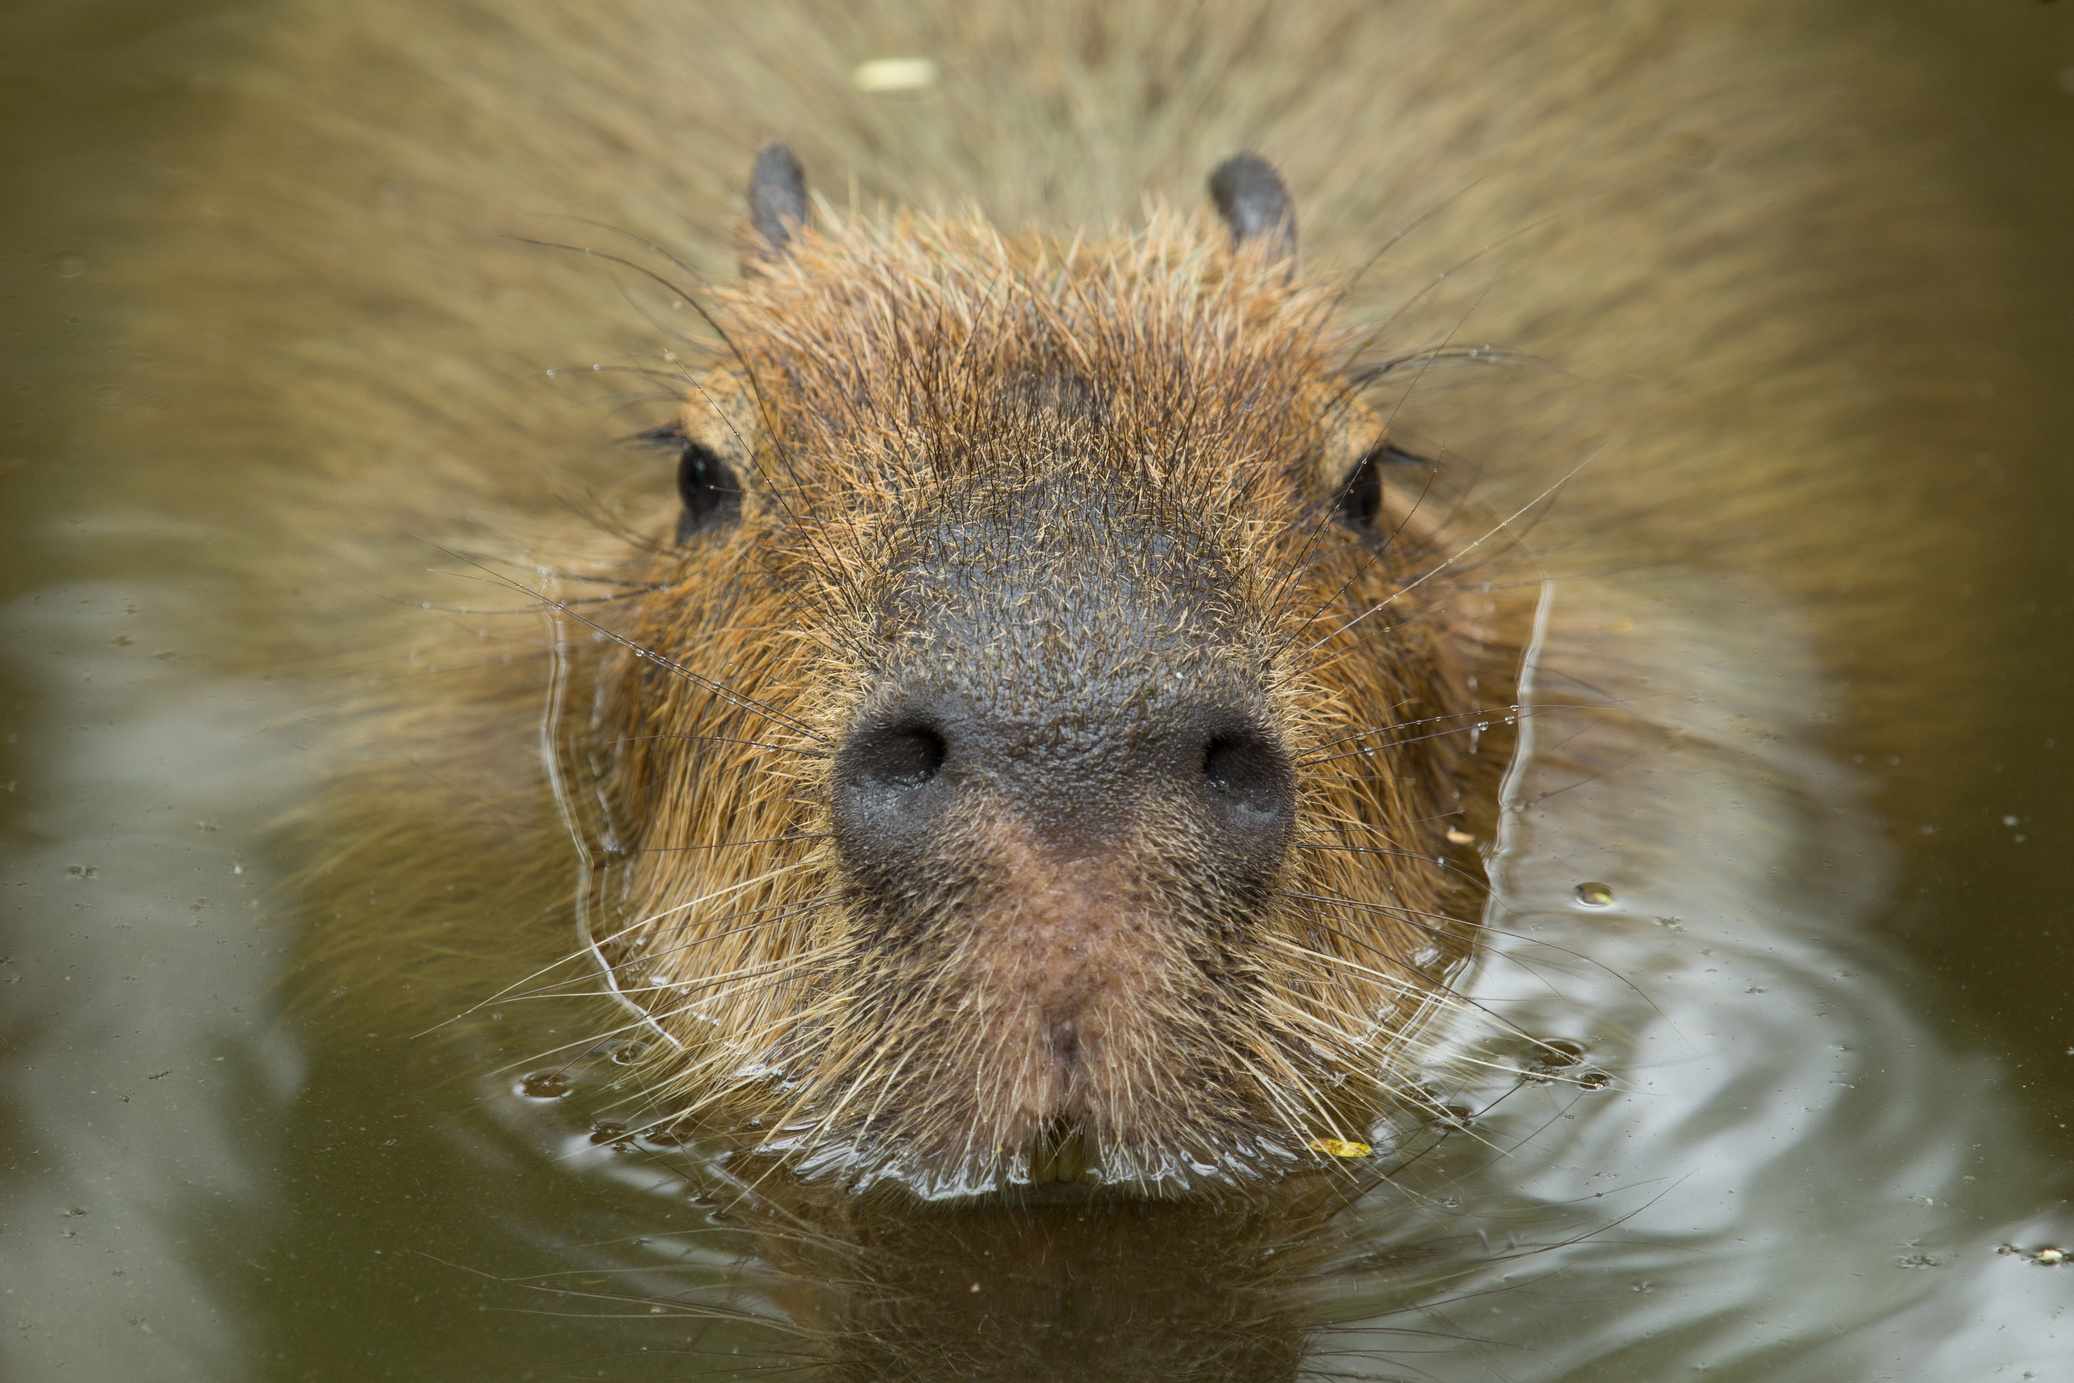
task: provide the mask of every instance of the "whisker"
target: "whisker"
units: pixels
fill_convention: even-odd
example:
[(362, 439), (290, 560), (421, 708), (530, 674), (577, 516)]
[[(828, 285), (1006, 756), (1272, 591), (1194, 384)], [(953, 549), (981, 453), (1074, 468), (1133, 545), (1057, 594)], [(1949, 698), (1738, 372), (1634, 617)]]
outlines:
[(1552, 703), (1538, 706), (1517, 705), (1485, 708), (1403, 723), (1399, 726), (1380, 726), (1342, 739), (1357, 738), (1361, 735), (1445, 720), (1475, 717), (1491, 717), (1473, 726), (1460, 726), (1350, 750), (1337, 754), (1296, 760), (1297, 766), (1308, 767), (1358, 757), (1371, 756), (1382, 751), (1476, 729), (1487, 729), (1498, 723), (1512, 723), (1532, 717), (1564, 712), (1605, 711), (1615, 706), (1568, 703)]
[(642, 847), (627, 854), (674, 853), (711, 850), (777, 843), (789, 843), (833, 838), (833, 832), (816, 832), (718, 842), (708, 844)]
[(638, 736), (623, 736), (607, 743), (613, 747), (636, 743), (656, 741), (711, 742), (755, 747), (814, 759), (824, 759), (830, 757), (826, 752), (751, 740), (713, 735), (702, 735), (673, 733)]
[(534, 597), (544, 609), (567, 615), (640, 658), (709, 691), (741, 709), (825, 744), (828, 737), (797, 720), (724, 684), (699, 674), (589, 618), (565, 603), (507, 576), (491, 571), (480, 563), (470, 563), (483, 569), (493, 578)]
[(1454, 564), (1532, 509), (1554, 494), (1597, 456), (1595, 452), (1510, 515), (1425, 574), (1410, 582), (1310, 646), (1314, 650), (1332, 638), (1344, 633)]

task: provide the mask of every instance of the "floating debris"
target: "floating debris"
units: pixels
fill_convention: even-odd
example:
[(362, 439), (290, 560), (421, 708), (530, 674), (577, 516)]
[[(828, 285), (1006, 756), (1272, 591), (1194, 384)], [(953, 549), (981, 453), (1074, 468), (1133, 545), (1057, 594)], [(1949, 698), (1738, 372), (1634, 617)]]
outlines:
[(1343, 1159), (1363, 1158), (1372, 1154), (1373, 1149), (1371, 1145), (1359, 1142), (1332, 1138), (1313, 1139), (1307, 1146), (1312, 1150)]
[(1996, 1250), (1997, 1254), (2018, 1256), (2029, 1262), (2042, 1266), (2056, 1267), (2068, 1263), (2069, 1255), (2067, 1251), (2057, 1246), (2046, 1246), (2033, 1250), (2026, 1250), (2010, 1243), (2002, 1243)]
[(869, 93), (879, 93), (923, 89), (935, 84), (938, 74), (936, 65), (932, 60), (924, 58), (881, 58), (866, 61), (857, 66), (852, 75), (852, 83), (858, 91)]

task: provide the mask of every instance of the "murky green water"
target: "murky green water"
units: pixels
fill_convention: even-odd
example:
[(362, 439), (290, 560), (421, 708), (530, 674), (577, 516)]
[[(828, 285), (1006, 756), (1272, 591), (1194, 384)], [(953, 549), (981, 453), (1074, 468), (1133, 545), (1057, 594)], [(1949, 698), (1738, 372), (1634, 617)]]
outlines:
[[(2067, 1127), (2074, 1110), (2074, 911), (2065, 900), (2074, 805), (2067, 543), (2074, 484), (2065, 422), (2030, 454), (1953, 458), (1951, 485), (1987, 499), (2024, 540), (1991, 568), (1950, 572), (2017, 668), (1997, 705), (1994, 762), (1966, 770), (1931, 736), (1912, 748), (1941, 805), (1881, 823), (1863, 807), (1868, 781), (1807, 748), (1822, 699), (1793, 616), (1698, 587), (1653, 634), (1663, 676), (1701, 691), (1646, 790), (1568, 781), (1555, 760), (1528, 759), (1510, 786), (1522, 803), (1562, 791), (1562, 810), (1522, 816), (1498, 869), (1497, 943), (1475, 982), (1479, 1001), (1529, 1033), (1579, 1042), (1576, 1069), (1538, 1069), (1531, 1051), (1442, 1093), (1473, 1126), (1423, 1130), (1386, 1158), (1393, 1184), (1362, 1199), (1320, 1182), (1267, 1206), (892, 1221), (779, 1193), (751, 1212), (683, 1150), (615, 1134), (610, 1060), (583, 1065), (568, 1097), (529, 1100), (512, 1062), (553, 1042), (553, 1011), (435, 1039), (284, 1015), (280, 985), (296, 946), (267, 825), (313, 790), (318, 703), (302, 680), (215, 672), (206, 641), (241, 594), (214, 554), (245, 539), (209, 526), (210, 473), (186, 478), (191, 502), (157, 518), (105, 488), (140, 459), (107, 455), (105, 419), (164, 411), (110, 284), (156, 187), (183, 175), (161, 134), (221, 118), (223, 80), (249, 58), (266, 6), (24, 2), (0, 19), (0, 480), (6, 872), (1, 878), (0, 1372), (10, 1379), (711, 1378), (759, 1376), (831, 1356), (857, 1378), (1112, 1378), (1797, 1379), (2064, 1378), (2074, 1355), (2074, 1274), (2035, 1262), (2036, 1249), (2074, 1243)], [(2030, 348), (2061, 378), (2074, 330), (2074, 10), (2010, 0), (1895, 6), (1898, 24), (1944, 54), (1984, 185), (2004, 201), (2035, 310)], [(1557, 583), (1549, 677), (1598, 666), (1593, 620), (1560, 621), (1586, 595)], [(1781, 708), (1776, 738), (1746, 741), (1733, 716), (1749, 703)], [(1666, 821), (1718, 846), (1661, 870)], [(1586, 879), (1611, 889), (1607, 907), (1579, 904)]]

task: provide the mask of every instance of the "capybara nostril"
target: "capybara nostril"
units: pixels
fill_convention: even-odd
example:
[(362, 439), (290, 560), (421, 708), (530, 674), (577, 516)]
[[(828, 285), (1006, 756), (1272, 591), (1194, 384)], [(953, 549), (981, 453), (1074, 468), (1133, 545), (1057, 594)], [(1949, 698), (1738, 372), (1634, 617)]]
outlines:
[[(830, 774), (830, 803), (837, 844), (859, 876), (900, 893), (907, 889), (895, 861), (911, 871), (973, 848), (967, 838), (985, 820), (1070, 859), (1098, 857), (1151, 830), (1219, 879), (1259, 881), (1272, 873), (1286, 845), (1296, 811), (1293, 761), (1273, 731), (1259, 726), (1240, 700), (1173, 697), (1138, 683), (1090, 696), (1086, 687), (1045, 689), (1008, 716), (972, 703), (971, 688), (954, 698), (927, 697), (864, 716), (840, 742)], [(968, 669), (974, 686), (1001, 669)]]
[(927, 831), (946, 806), (951, 789), (942, 779), (947, 750), (944, 734), (934, 725), (907, 717), (868, 725), (846, 737), (837, 752), (831, 777), (833, 811), (838, 837), (851, 850), (880, 848)]
[(1214, 737), (1205, 748), (1202, 766), (1203, 783), (1214, 801), (1242, 828), (1252, 830), (1278, 828), (1293, 815), (1295, 798), (1294, 775), (1287, 755), (1275, 744), (1257, 732), (1248, 731)]
[(858, 790), (898, 793), (920, 787), (935, 777), (943, 765), (946, 749), (942, 735), (929, 725), (899, 724), (875, 729), (850, 741), (839, 764), (838, 773), (851, 781)]

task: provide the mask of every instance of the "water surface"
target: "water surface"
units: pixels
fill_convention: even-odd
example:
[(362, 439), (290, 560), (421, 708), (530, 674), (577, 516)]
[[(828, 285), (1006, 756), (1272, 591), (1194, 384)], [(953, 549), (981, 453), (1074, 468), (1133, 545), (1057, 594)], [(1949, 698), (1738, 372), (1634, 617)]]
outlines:
[[(1995, 570), (1954, 572), (2025, 675), (1997, 709), (1999, 756), (1925, 814), (1878, 794), (1880, 766), (1833, 762), (1821, 748), (1832, 697), (1795, 648), (1796, 618), (1702, 583), (1678, 590), (1655, 630), (1663, 679), (1694, 695), (1675, 750), (1650, 741), (1649, 780), (1583, 781), (1549, 745), (1520, 763), (1490, 922), (1501, 935), (1470, 989), (1483, 1011), (1581, 1054), (1561, 1068), (1465, 1017), (1461, 1041), (1488, 1065), (1438, 1071), (1457, 1125), (1406, 1130), (1388, 1184), (1356, 1200), (1293, 1208), (1308, 1237), (1243, 1216), (981, 1217), (897, 1242), (798, 1205), (729, 1213), (726, 1176), (685, 1149), (614, 1135), (610, 1058), (586, 1064), (568, 1097), (531, 1099), (514, 1062), (552, 1042), (552, 1010), (425, 1040), (406, 1030), (342, 1036), (285, 1010), (280, 985), (296, 940), (282, 907), (287, 869), (264, 828), (311, 790), (315, 707), (292, 680), (212, 673), (204, 641), (231, 599), (206, 521), (148, 521), (101, 487), (133, 459), (105, 455), (97, 417), (159, 409), (105, 273), (166, 167), (153, 135), (213, 118), (221, 75), (245, 59), (265, 6), (25, 3), (0, 20), (1, 485), (4, 603), (0, 1032), (10, 1052), (0, 1122), (0, 1369), (10, 1378), (657, 1378), (757, 1376), (804, 1349), (847, 1359), (862, 1377), (1018, 1368), (1183, 1377), (1345, 1376), (1481, 1380), (2054, 1378), (2066, 1373), (2074, 1274), (2038, 1263), (2038, 1249), (2074, 1243), (2065, 1127), (2074, 1104), (2074, 916), (2065, 899), (2070, 811), (2065, 427), (2032, 455), (1953, 458), (1953, 485), (1988, 492), (2026, 538)], [(1948, 52), (1986, 187), (2014, 218), (2044, 359), (2074, 346), (2074, 16), (2044, 5), (1925, 3), (1893, 11)], [(1582, 700), (1608, 631), (1642, 596), (1617, 582), (1555, 587), (1543, 691)], [(781, 1214), (867, 1242), (882, 1292), (816, 1292), (758, 1262), (793, 1252), (795, 1276), (854, 1262), (772, 1229)], [(1773, 712), (1762, 741), (1734, 719), (1752, 703)]]

